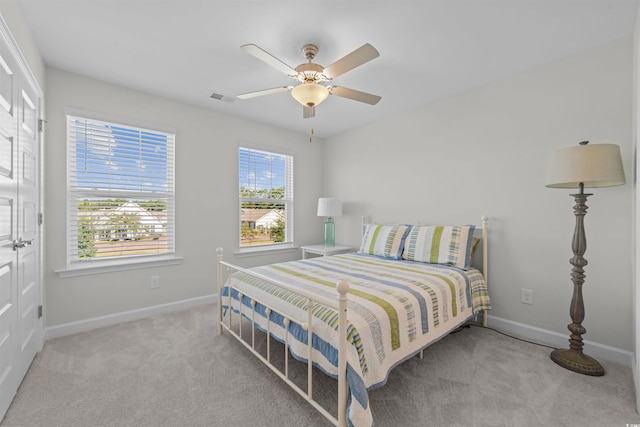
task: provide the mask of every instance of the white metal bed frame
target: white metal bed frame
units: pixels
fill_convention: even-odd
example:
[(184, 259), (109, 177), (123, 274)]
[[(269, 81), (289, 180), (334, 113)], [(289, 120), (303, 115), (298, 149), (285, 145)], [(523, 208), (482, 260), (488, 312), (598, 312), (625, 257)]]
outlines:
[[(342, 427), (347, 426), (347, 417), (348, 387), (346, 377), (347, 362), (346, 357), (346, 349), (348, 344), (346, 336), (347, 322), (347, 294), (350, 287), (346, 281), (337, 282), (336, 288), (338, 295), (336, 300), (332, 300), (308, 293), (303, 290), (252, 271), (223, 261), (223, 248), (216, 248), (217, 255), (218, 309), (218, 335), (222, 335), (225, 329), (304, 399), (335, 425)], [(339, 315), (338, 332), (338, 417), (336, 418), (317, 402), (313, 397), (312, 318), (313, 320), (312, 308), (315, 303), (320, 303), (336, 311)], [(307, 319), (295, 319), (287, 314), (269, 307), (265, 302), (239, 291), (239, 299), (246, 297), (250, 298), (251, 313), (243, 313), (243, 303), (239, 304), (239, 313), (238, 332), (234, 331), (232, 327), (233, 310), (228, 309), (226, 323), (222, 309), (223, 267), (227, 269), (227, 281), (229, 286), (228, 301), (228, 307), (231, 307), (232, 297), (230, 277), (234, 271), (243, 272), (289, 291), (295, 293), (308, 299)], [(289, 345), (288, 326), (292, 320), (297, 323), (307, 332), (308, 337), (307, 350), (307, 387), (306, 391), (289, 379)], [(273, 310), (284, 318), (285, 333), (284, 346), (284, 373), (271, 363), (271, 351), (270, 315)], [(255, 306), (257, 302), (266, 307), (267, 320), (266, 343), (266, 357), (256, 350), (255, 341)], [(482, 216), (482, 272), (486, 283), (488, 283), (488, 221), (487, 216)], [(251, 317), (251, 345), (243, 339), (242, 315)], [(482, 313), (482, 325), (487, 326), (487, 310)]]

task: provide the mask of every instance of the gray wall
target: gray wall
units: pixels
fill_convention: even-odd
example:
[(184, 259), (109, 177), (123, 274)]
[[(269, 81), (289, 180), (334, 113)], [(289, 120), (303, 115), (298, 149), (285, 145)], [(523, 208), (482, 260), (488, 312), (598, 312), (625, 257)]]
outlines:
[[(46, 101), (47, 119), (45, 180), (46, 184), (46, 261), (44, 269), (46, 289), (47, 327), (211, 294), (215, 293), (215, 248), (220, 245), (226, 249), (225, 259), (246, 266), (292, 259), (300, 256), (300, 251), (277, 256), (258, 256), (234, 259), (233, 252), (238, 245), (237, 166), (238, 142), (245, 141), (273, 148), (285, 148), (294, 154), (295, 203), (295, 239), (298, 244), (317, 242), (321, 237), (321, 223), (316, 216), (317, 198), (321, 196), (322, 170), (318, 159), (322, 157), (322, 142), (319, 138), (310, 144), (306, 136), (183, 104), (55, 69), (46, 68)], [(176, 128), (176, 244), (178, 254), (184, 257), (183, 264), (176, 266), (168, 266), (62, 279), (53, 270), (65, 268), (66, 185), (65, 106), (88, 110), (146, 123), (155, 123)], [(152, 275), (160, 275), (160, 289), (150, 289), (149, 282)]]
[(640, 154), (638, 151), (638, 135), (640, 135), (640, 121), (638, 118), (638, 101), (640, 98), (640, 9), (636, 16), (633, 46), (633, 51), (634, 67), (633, 71), (634, 91), (632, 116), (633, 118), (633, 150), (635, 154), (635, 159), (633, 175), (633, 222), (635, 234), (635, 240), (632, 252), (633, 260), (632, 264), (633, 274), (633, 342), (633, 347), (634, 353), (632, 365), (635, 383), (636, 397), (636, 411), (640, 413), (640, 315), (638, 311), (640, 310), (640, 292), (637, 290), (640, 283), (640, 271), (637, 266), (638, 252), (638, 248), (640, 248), (640, 222), (638, 222), (638, 201), (640, 200), (638, 196), (638, 166), (640, 159)]
[[(440, 101), (389, 119), (325, 140), (325, 193), (345, 201), (345, 216), (336, 219), (337, 243), (358, 245), (361, 216), (366, 215), (379, 222), (419, 222), (446, 224), (480, 223), (480, 216), (490, 217), (490, 292), (493, 304), (493, 316), (565, 334), (572, 291), (570, 276), (571, 239), (575, 222), (572, 191), (544, 188), (546, 161), (553, 150), (585, 140), (616, 143), (621, 146), (627, 182), (624, 186), (593, 190), (585, 223), (588, 240), (585, 295), (587, 340), (632, 351), (632, 181), (632, 38), (627, 38)], [(520, 288), (533, 289), (534, 305), (520, 304)]]
[(45, 66), (28, 26), (22, 14), (22, 10), (18, 0), (0, 0), (0, 14), (7, 24), (23, 55), (39, 85), (44, 91), (45, 70)]

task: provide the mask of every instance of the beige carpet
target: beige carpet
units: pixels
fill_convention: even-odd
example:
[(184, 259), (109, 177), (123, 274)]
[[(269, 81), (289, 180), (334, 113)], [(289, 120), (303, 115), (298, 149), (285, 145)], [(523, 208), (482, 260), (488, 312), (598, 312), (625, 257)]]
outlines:
[[(52, 340), (36, 358), (3, 422), (2, 427), (174, 426), (328, 426), (328, 422), (229, 335), (217, 336), (214, 324), (215, 306), (204, 306), (188, 312), (173, 313)], [(448, 336), (428, 349), (423, 360), (411, 359), (394, 370), (385, 386), (369, 394), (377, 427), (428, 426), (538, 426), (623, 427), (630, 423), (640, 423), (640, 417), (635, 412), (632, 373), (628, 367), (602, 361), (606, 371), (605, 377), (582, 376), (559, 367), (549, 359), (549, 349), (509, 338), (490, 330), (473, 327)], [(335, 381), (319, 374), (314, 381), (315, 393), (334, 410)], [(291, 362), (293, 377), (305, 378), (305, 365)]]

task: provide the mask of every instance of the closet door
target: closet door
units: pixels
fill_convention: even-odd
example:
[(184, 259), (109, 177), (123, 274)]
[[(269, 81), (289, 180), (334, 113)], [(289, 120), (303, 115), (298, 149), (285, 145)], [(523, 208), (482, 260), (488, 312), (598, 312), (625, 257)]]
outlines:
[(26, 374), (29, 367), (40, 346), (41, 324), (38, 308), (41, 303), (41, 289), (39, 285), (39, 263), (38, 259), (40, 243), (38, 233), (39, 194), (38, 190), (39, 138), (38, 124), (39, 120), (39, 99), (34, 88), (30, 87), (26, 81), (21, 81), (20, 90), (18, 97), (18, 166), (19, 176), (17, 181), (18, 187), (18, 236), (17, 261), (18, 275), (17, 279), (18, 297), (18, 331), (20, 342), (18, 358), (20, 362), (22, 375)]
[(17, 356), (17, 350), (19, 346), (18, 329), (18, 260), (17, 253), (12, 246), (18, 235), (18, 159), (18, 143), (17, 92), (18, 86), (16, 73), (18, 68), (7, 45), (1, 39), (0, 48), (0, 414), (4, 414), (14, 396), (21, 379), (19, 372), (21, 363)]
[(3, 26), (0, 30), (0, 420), (4, 416), (22, 380), (41, 345), (42, 337), (42, 321), (39, 309), (42, 300), (40, 234), (38, 219), (40, 210), (40, 133), (39, 128), (41, 99), (39, 93), (26, 74), (26, 67), (20, 67), (18, 51), (7, 36), (7, 30)]

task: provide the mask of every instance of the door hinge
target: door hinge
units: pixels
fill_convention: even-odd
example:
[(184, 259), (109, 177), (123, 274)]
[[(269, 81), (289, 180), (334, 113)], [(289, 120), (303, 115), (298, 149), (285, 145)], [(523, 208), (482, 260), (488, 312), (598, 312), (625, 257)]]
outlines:
[(43, 316), (43, 307), (44, 306), (40, 305), (38, 307), (38, 319), (42, 318)]
[(40, 119), (38, 121), (38, 131), (41, 132), (43, 131), (44, 125), (46, 122), (46, 120)]
[(38, 216), (38, 225), (42, 225), (43, 223), (43, 213), (39, 213)]

